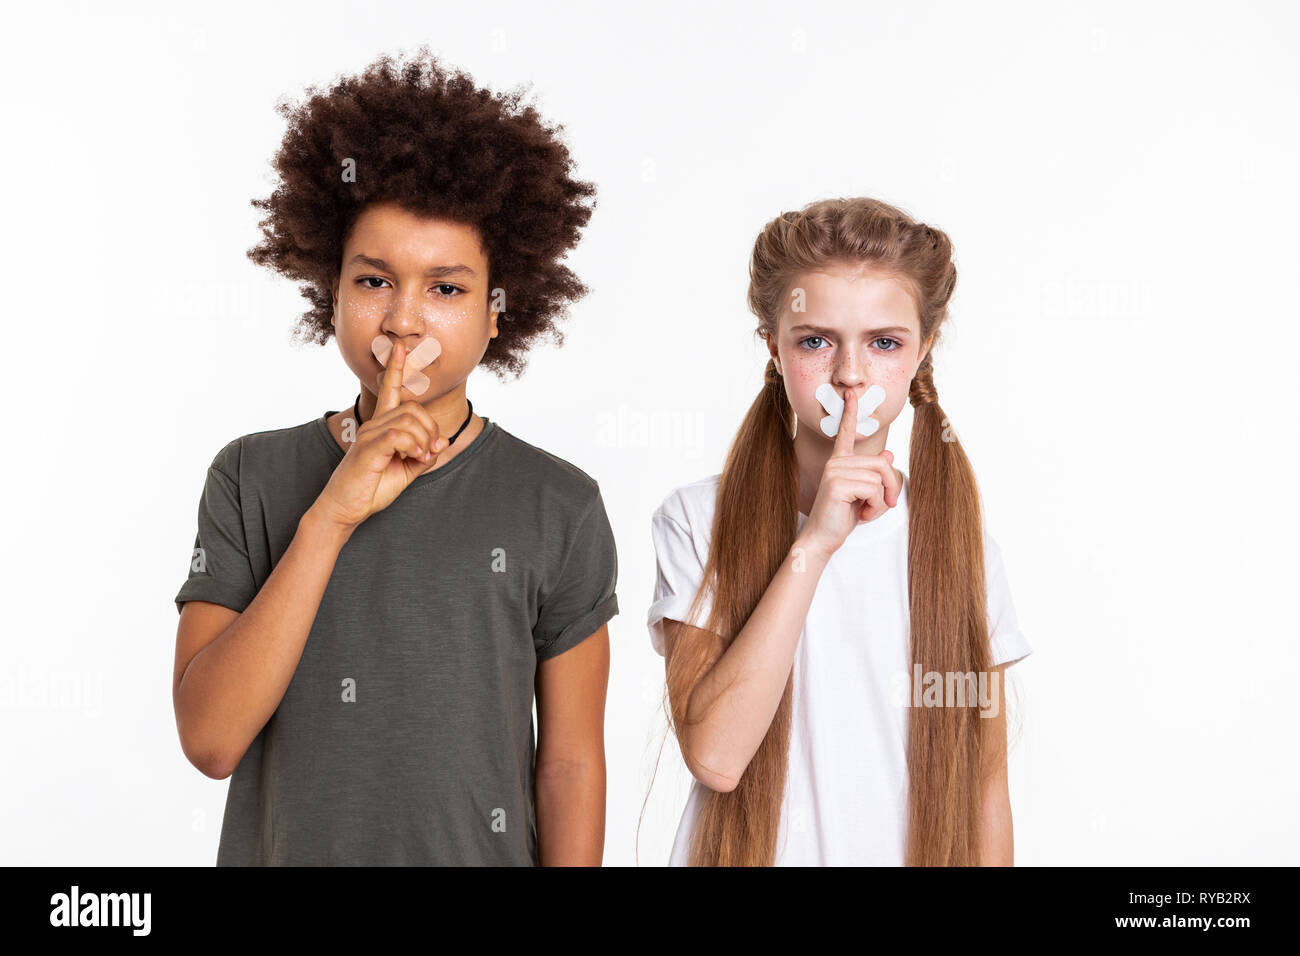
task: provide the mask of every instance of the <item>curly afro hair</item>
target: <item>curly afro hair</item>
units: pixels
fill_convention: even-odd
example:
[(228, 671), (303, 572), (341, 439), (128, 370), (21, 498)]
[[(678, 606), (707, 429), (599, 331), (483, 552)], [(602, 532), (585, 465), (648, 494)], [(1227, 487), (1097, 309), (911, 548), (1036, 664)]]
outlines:
[(521, 105), (526, 85), (499, 95), (477, 85), (460, 70), (449, 71), (423, 46), (409, 63), (383, 56), (355, 77), (339, 78), (326, 93), (312, 86), (299, 106), (282, 100), (275, 109), (288, 120), (288, 129), (272, 165), (280, 179), (269, 199), (250, 201), (268, 214), (259, 224), (265, 238), (247, 253), (251, 260), (302, 284), (301, 291), (312, 307), (300, 317), (295, 331), (301, 339), (324, 345), (332, 335), (332, 288), (339, 275), (345, 241), (359, 214), (371, 203), (393, 200), (412, 213), (474, 225), (482, 237), (489, 265), (489, 290), (505, 290), (505, 309), (481, 363), (501, 378), (524, 371), (527, 352), (541, 336), (564, 343), (556, 320), (566, 316), (568, 305), (590, 291), (559, 259), (576, 244), (596, 205), (594, 184), (571, 178), (572, 160), (561, 138), (562, 125), (546, 125), (531, 105)]

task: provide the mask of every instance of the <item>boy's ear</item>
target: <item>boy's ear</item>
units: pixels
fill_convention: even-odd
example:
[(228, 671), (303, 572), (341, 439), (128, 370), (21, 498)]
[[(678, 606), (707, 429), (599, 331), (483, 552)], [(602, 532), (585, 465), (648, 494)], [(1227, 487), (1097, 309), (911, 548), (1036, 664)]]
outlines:
[(491, 329), (490, 338), (496, 338), (498, 334), (498, 329), (497, 320), (500, 313), (499, 310), (492, 310), (490, 317), (490, 327)]

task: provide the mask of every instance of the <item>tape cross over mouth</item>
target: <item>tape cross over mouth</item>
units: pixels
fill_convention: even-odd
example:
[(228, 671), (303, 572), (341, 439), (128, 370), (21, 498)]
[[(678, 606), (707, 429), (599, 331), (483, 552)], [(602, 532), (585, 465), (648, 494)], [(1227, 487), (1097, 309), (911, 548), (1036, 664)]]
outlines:
[[(829, 437), (834, 438), (839, 430), (845, 405), (844, 400), (830, 383), (824, 383), (816, 389), (815, 396), (828, 414), (821, 421), (821, 430)], [(878, 385), (871, 385), (858, 400), (856, 432), (863, 437), (869, 437), (879, 429), (880, 423), (870, 416), (883, 402), (886, 396), (885, 390)]]
[[(440, 343), (429, 335), (407, 354), (404, 364), (403, 385), (417, 395), (425, 393), (430, 384), (430, 379), (421, 372), (440, 356), (442, 349)], [(387, 368), (393, 349), (393, 343), (386, 335), (378, 335), (372, 341), (371, 350), (381, 365)]]

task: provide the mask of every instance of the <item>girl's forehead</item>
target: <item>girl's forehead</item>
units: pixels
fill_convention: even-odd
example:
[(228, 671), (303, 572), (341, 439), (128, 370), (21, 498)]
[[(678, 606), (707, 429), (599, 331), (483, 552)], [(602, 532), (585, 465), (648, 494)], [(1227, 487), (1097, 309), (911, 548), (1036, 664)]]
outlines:
[(806, 326), (848, 332), (890, 328), (897, 332), (919, 333), (919, 319), (914, 301), (907, 286), (897, 279), (881, 276), (849, 278), (821, 273), (812, 273), (799, 277), (793, 284), (779, 318), (779, 325), (782, 330), (792, 330)]

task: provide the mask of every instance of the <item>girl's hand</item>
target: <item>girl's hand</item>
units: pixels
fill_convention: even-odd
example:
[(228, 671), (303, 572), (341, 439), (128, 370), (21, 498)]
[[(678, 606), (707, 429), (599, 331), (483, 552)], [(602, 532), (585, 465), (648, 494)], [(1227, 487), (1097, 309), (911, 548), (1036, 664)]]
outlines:
[(902, 485), (892, 465), (893, 453), (887, 450), (875, 456), (853, 454), (856, 435), (858, 396), (851, 388), (845, 391), (845, 404), (833, 451), (824, 468), (812, 510), (802, 532), (808, 543), (823, 550), (828, 555), (837, 550), (856, 526), (874, 519), (897, 504)]
[(355, 442), (348, 450), (313, 506), (321, 509), (321, 514), (349, 532), (371, 515), (388, 507), (410, 483), (434, 464), (439, 453), (448, 446), (433, 418), (423, 406), (414, 401), (402, 402), (400, 398), (406, 352), (405, 344), (398, 342), (394, 346), (388, 365), (381, 377), (376, 413), (358, 429)]

